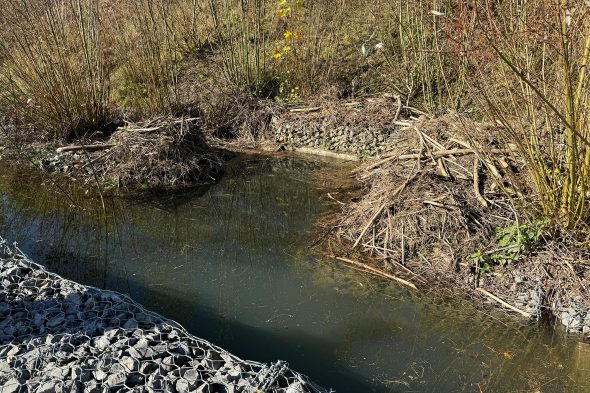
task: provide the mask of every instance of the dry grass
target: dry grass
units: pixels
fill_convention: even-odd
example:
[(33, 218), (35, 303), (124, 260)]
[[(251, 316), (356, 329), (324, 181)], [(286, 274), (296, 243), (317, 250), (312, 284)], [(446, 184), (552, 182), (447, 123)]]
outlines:
[[(476, 143), (457, 128), (461, 121), (455, 117), (450, 116), (437, 120), (422, 119), (413, 123), (395, 151), (387, 154), (379, 161), (371, 161), (357, 173), (365, 189), (359, 201), (345, 206), (343, 218), (339, 224), (339, 236), (354, 245), (358, 250), (368, 252), (383, 263), (388, 270), (400, 264), (416, 269), (416, 273), (453, 272), (468, 260), (468, 256), (493, 244), (497, 228), (510, 222), (511, 210), (509, 202), (490, 174), (490, 170), (496, 170), (505, 175), (498, 157), (480, 155), (479, 150), (470, 149)], [(488, 138), (487, 133), (481, 132), (478, 145), (497, 149)], [(478, 164), (476, 185), (474, 166), (474, 162)]]
[(49, 133), (55, 137), (71, 137), (102, 125), (109, 117), (110, 86), (108, 65), (105, 60), (105, 48), (97, 0), (71, 0), (43, 2), (32, 0), (20, 2), (5, 0), (0, 3), (0, 17), (5, 23), (0, 44), (3, 60), (0, 66), (0, 84), (4, 87), (0, 93), (1, 104), (10, 109), (13, 116), (35, 125), (42, 135)]
[(587, 69), (590, 58), (590, 7), (587, 3), (571, 4), (567, 1), (526, 2), (519, 8), (510, 2), (495, 9), (482, 7), (476, 20), (479, 46), (470, 54), (474, 72), (470, 81), (472, 88), (478, 92), (482, 108), (486, 109), (488, 116), (503, 125), (504, 137), (516, 145), (527, 164), (529, 179), (526, 190), (530, 190), (538, 204), (538, 214), (548, 219), (558, 228), (574, 229), (588, 236), (587, 224), (590, 217), (590, 137), (590, 80)]

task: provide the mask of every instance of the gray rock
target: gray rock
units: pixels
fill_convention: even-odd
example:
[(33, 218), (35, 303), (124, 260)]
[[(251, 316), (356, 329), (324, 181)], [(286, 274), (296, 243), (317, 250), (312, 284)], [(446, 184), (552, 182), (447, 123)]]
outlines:
[(56, 386), (56, 382), (50, 381), (51, 382), (46, 382), (41, 385), (36, 389), (36, 393), (56, 393), (56, 389), (55, 391)]
[(85, 385), (84, 389), (84, 393), (100, 393), (101, 391), (99, 384), (95, 381), (91, 381)]
[(109, 375), (106, 381), (107, 385), (112, 388), (113, 387), (122, 386), (124, 385), (127, 378), (126, 374), (122, 372), (120, 372)]
[(190, 391), (191, 387), (188, 381), (181, 379), (180, 379), (176, 381), (175, 388), (178, 393), (187, 393)]
[(94, 339), (94, 345), (96, 348), (101, 350), (107, 348), (110, 344), (110, 340), (105, 337), (99, 337)]
[(139, 368), (139, 362), (135, 359), (131, 357), (124, 357), (120, 359), (120, 364), (124, 367), (127, 372), (133, 372), (138, 370)]
[(102, 381), (106, 379), (107, 378), (107, 374), (103, 371), (99, 369), (100, 370), (96, 370), (93, 372), (94, 378), (98, 381)]
[(17, 393), (19, 390), (21, 386), (19, 382), (16, 378), (12, 378), (6, 382), (1, 388), (0, 386), (0, 393)]
[(198, 371), (195, 369), (188, 369), (182, 374), (182, 378), (183, 378), (189, 382), (192, 383), (194, 383), (200, 379), (200, 375)]

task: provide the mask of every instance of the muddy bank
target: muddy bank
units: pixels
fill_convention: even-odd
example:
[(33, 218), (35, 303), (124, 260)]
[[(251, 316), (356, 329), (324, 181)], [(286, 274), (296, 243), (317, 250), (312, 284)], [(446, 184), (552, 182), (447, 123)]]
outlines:
[(286, 363), (279, 361), (270, 365), (242, 360), (206, 341), (192, 336), (177, 324), (147, 310), (123, 295), (80, 285), (48, 272), (12, 248), (8, 248), (0, 238), (0, 277), (2, 288), (0, 293), (0, 384), (4, 393), (29, 392), (165, 392), (288, 392), (325, 392), (305, 377), (289, 369)]

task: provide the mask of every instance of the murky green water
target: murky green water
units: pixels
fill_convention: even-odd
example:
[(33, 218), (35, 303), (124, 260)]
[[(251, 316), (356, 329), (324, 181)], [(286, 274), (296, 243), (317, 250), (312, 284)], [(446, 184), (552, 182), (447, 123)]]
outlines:
[(82, 283), (122, 291), (152, 309), (183, 324), (190, 331), (246, 358), (270, 362), (281, 358), (322, 385), (344, 392), (590, 392), (590, 353), (584, 346), (564, 337), (561, 331), (525, 326), (502, 314), (480, 311), (468, 303), (426, 294), (418, 296), (390, 282), (373, 279), (316, 256), (309, 250), (314, 222), (334, 206), (325, 195), (334, 191), (325, 164), (286, 157), (270, 159), (243, 157), (234, 159), (224, 177), (215, 185), (136, 199), (106, 198), (106, 214), (99, 199), (81, 189), (60, 182), (59, 187), (37, 173), (18, 172), (0, 164), (0, 234), (18, 243), (25, 252), (54, 271)]

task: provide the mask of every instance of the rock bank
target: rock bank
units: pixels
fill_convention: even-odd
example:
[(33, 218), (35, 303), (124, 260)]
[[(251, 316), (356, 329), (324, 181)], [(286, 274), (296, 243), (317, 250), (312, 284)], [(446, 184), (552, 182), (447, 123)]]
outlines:
[(48, 272), (14, 248), (8, 247), (0, 237), (0, 393), (59, 393), (154, 392), (243, 393), (266, 392), (289, 393), (317, 393), (325, 391), (300, 374), (289, 369), (286, 363), (279, 361), (270, 365), (243, 360), (212, 344), (189, 334), (179, 325), (145, 309), (124, 295), (81, 285)]

